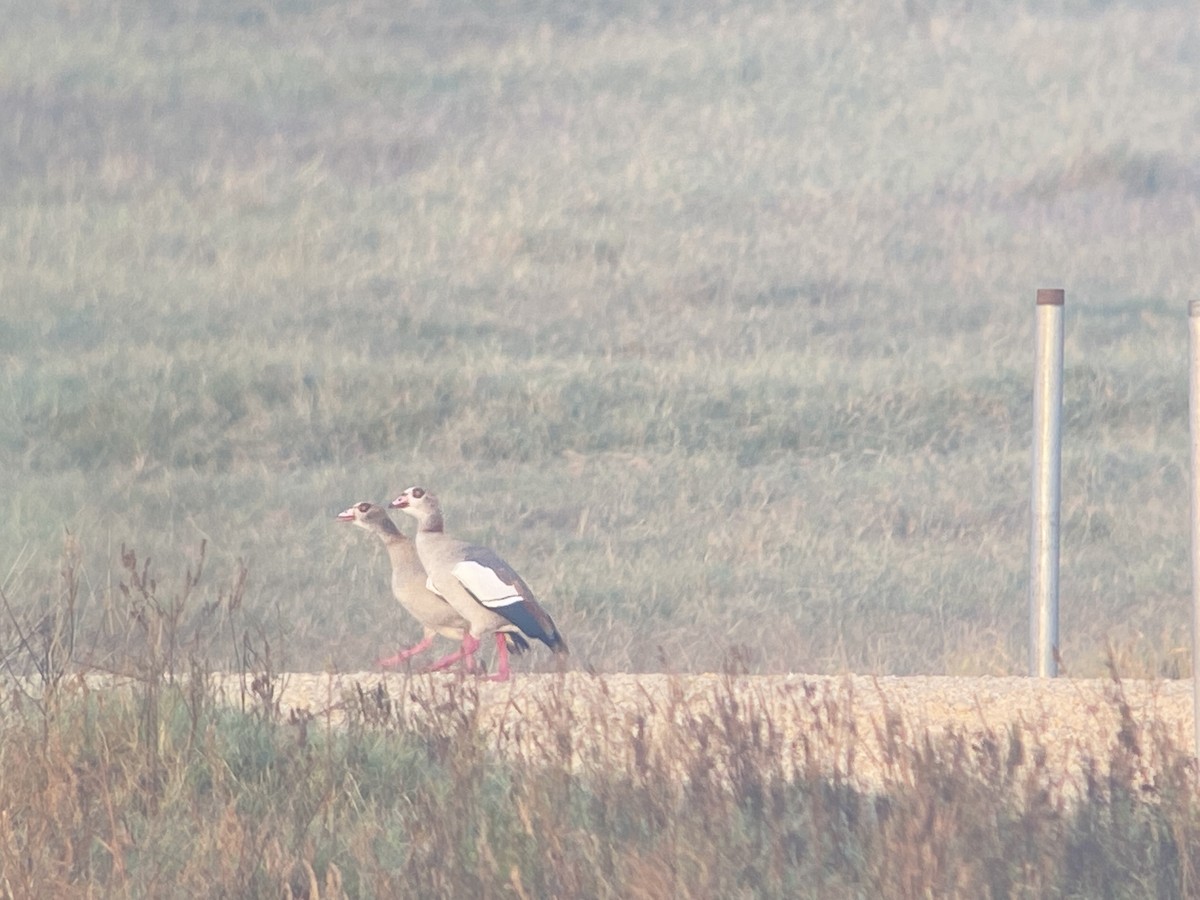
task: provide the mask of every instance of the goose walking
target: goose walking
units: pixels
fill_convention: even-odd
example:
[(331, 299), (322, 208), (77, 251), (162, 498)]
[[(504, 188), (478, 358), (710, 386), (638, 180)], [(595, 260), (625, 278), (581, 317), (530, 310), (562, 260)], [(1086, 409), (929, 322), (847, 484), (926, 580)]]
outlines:
[(483, 635), (494, 634), (498, 653), (498, 670), (491, 680), (504, 681), (510, 677), (506, 636), (540, 640), (556, 653), (567, 653), (567, 646), (549, 615), (538, 602), (530, 589), (515, 571), (492, 550), (455, 539), (445, 534), (442, 514), (437, 497), (420, 487), (410, 487), (390, 503), (389, 507), (400, 509), (417, 519), (416, 550), (429, 578), (430, 587), (444, 598), (469, 625), (456, 656), (470, 659), (478, 649)]
[[(430, 647), (436, 634), (461, 642), (470, 626), (442, 597), (430, 591), (427, 585), (428, 579), (413, 543), (396, 526), (383, 507), (363, 500), (337, 515), (339, 521), (352, 523), (378, 536), (386, 547), (392, 569), (391, 580), (392, 592), (403, 608), (423, 626), (424, 632), (421, 642), (390, 657), (378, 659), (377, 665), (387, 668), (395, 667)], [(444, 664), (460, 659), (460, 654)]]

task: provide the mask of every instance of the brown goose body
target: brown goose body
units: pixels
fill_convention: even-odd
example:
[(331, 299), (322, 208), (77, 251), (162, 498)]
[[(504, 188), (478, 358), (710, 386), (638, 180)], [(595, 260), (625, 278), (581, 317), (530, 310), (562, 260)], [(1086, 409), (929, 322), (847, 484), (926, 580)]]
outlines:
[(469, 632), (469, 623), (442, 597), (430, 590), (428, 577), (413, 542), (398, 529), (383, 507), (363, 500), (337, 515), (339, 521), (350, 522), (378, 536), (384, 543), (391, 566), (391, 585), (393, 594), (402, 607), (422, 625), (424, 632), (421, 642), (388, 658), (379, 660), (378, 664), (388, 667), (395, 666), (428, 648), (436, 634), (459, 642)]
[(504, 635), (519, 638), (540, 640), (557, 653), (567, 653), (567, 646), (553, 621), (521, 577), (495, 551), (456, 539), (445, 534), (440, 506), (436, 497), (418, 486), (407, 490), (389, 505), (403, 510), (419, 521), (415, 545), (432, 587), (470, 626), (463, 643), (463, 655), (473, 655), (483, 635), (496, 634), (500, 667), (496, 679), (505, 680), (509, 673)]

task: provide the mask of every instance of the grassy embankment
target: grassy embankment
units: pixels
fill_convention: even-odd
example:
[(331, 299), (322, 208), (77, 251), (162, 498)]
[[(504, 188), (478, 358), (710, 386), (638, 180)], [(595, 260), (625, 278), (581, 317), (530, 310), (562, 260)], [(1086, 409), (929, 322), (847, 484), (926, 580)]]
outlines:
[(37, 605), (54, 577), (64, 527), (83, 544), (89, 591), (101, 594), (122, 541), (173, 565), (204, 537), (215, 562), (248, 561), (253, 615), (286, 625), (289, 666), (359, 668), (408, 633), (387, 594), (381, 552), (331, 522), (344, 505), (423, 482), (442, 493), (452, 530), (499, 547), (547, 600), (582, 659), (611, 670), (710, 670), (738, 643), (759, 671), (1010, 672), (1023, 670), (1032, 292), (1043, 284), (1068, 288), (1063, 650), (1068, 671), (1098, 675), (1110, 639), (1147, 672), (1186, 672), (1184, 305), (1196, 283), (1195, 48), (1188, 6), (1032, 5), (1015, 20), (1007, 4), (879, 10), (872, 4), (804, 8), (528, 7), (499, 14), (454, 6), (16, 3), (0, 41), (1, 290), (5, 401), (0, 408), (5, 589), (15, 602)]

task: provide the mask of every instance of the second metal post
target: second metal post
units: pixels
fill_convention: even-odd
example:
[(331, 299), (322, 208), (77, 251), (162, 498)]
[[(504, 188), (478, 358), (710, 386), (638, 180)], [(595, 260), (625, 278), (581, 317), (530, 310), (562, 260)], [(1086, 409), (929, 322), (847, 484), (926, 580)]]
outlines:
[(1200, 301), (1191, 301), (1188, 306), (1189, 320), (1189, 402), (1191, 493), (1192, 640), (1193, 703), (1195, 754), (1200, 758)]

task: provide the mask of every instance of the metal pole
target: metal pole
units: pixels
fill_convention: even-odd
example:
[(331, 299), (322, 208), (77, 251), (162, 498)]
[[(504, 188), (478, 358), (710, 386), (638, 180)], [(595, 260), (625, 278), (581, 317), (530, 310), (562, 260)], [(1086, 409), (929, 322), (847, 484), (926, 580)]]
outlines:
[(1056, 677), (1059, 643), (1059, 563), (1061, 484), (1061, 419), (1063, 384), (1063, 317), (1064, 291), (1060, 289), (1038, 289), (1036, 303), (1035, 372), (1033, 395), (1033, 443), (1032, 462), (1030, 618), (1030, 676)]
[(1194, 738), (1196, 755), (1200, 758), (1200, 301), (1189, 301), (1189, 393), (1191, 468), (1191, 554), (1192, 586), (1192, 655)]

